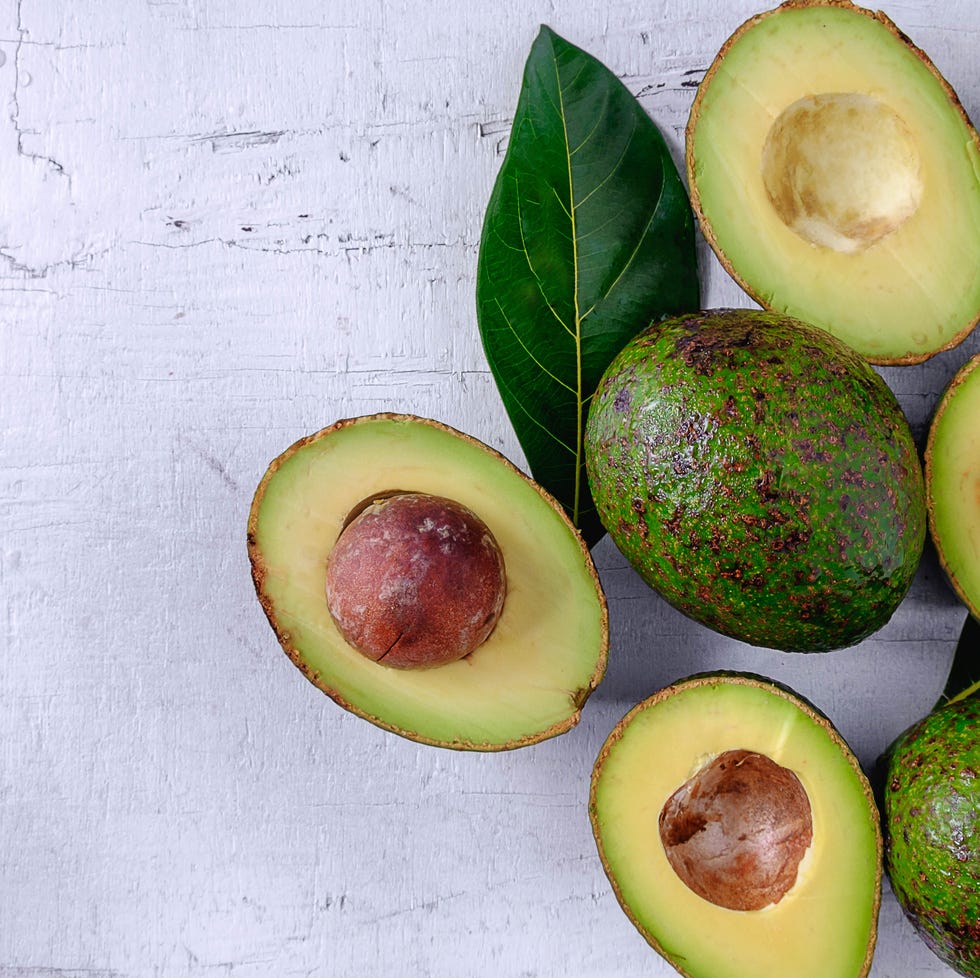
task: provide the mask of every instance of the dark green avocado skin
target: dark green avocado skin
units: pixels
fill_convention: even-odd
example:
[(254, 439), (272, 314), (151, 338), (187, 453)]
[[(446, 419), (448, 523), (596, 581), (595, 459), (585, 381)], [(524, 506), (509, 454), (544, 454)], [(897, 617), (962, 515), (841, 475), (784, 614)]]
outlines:
[(668, 602), (697, 621), (750, 644), (790, 651), (823, 651), (850, 646), (884, 625), (906, 593), (921, 557), (926, 525), (922, 469), (905, 416), (887, 385), (863, 358), (826, 332), (778, 314), (749, 310), (717, 310), (674, 318), (650, 326), (627, 345), (606, 371), (591, 405), (585, 437), (586, 470), (603, 525), (629, 562)]
[(975, 696), (943, 706), (905, 732), (887, 752), (883, 810), (886, 866), (896, 898), (926, 944), (947, 964), (962, 975), (980, 977), (980, 734), (980, 700)]

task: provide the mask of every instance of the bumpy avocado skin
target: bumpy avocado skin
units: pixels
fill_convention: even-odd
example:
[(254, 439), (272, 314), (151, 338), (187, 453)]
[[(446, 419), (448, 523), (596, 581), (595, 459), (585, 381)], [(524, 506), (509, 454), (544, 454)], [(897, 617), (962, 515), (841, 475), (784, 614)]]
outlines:
[(886, 866), (894, 893), (904, 911), (928, 946), (947, 964), (961, 974), (980, 978), (980, 742), (976, 736), (980, 725), (980, 699), (973, 697), (943, 706), (905, 732), (888, 751), (884, 792), (885, 850)]
[(747, 310), (717, 310), (674, 318), (649, 327), (620, 352), (602, 379), (590, 410), (585, 441), (589, 481), (604, 525), (629, 562), (652, 587), (683, 613), (718, 631), (752, 644), (790, 651), (822, 651), (850, 646), (884, 625), (906, 592), (921, 556), (926, 524), (922, 470), (907, 421), (889, 388), (862, 357), (824, 331), (778, 314)]

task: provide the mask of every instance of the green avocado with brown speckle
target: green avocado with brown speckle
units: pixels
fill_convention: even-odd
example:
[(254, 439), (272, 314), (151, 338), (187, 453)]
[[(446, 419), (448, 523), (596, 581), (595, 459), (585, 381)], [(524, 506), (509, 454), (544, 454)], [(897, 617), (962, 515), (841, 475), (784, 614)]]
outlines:
[(853, 645), (885, 624), (907, 591), (921, 556), (926, 524), (922, 469), (906, 418), (888, 386), (863, 358), (825, 331), (779, 314), (744, 309), (707, 311), (653, 323), (626, 346), (608, 367), (593, 398), (584, 439), (589, 481), (603, 524), (632, 567), (671, 604), (700, 623), (750, 644), (790, 651), (824, 651)]
[(973, 696), (945, 704), (901, 735), (887, 752), (883, 810), (886, 841), (886, 866), (896, 898), (926, 944), (947, 964), (962, 975), (980, 977), (980, 739), (980, 698)]

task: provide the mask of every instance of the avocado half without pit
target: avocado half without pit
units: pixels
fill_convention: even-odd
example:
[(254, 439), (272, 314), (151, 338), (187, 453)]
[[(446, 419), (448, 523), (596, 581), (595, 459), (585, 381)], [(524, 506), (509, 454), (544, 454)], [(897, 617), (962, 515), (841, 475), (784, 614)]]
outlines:
[(794, 693), (759, 676), (721, 672), (682, 679), (636, 706), (613, 730), (597, 758), (592, 777), (590, 815), (600, 858), (620, 905), (643, 936), (678, 972), (691, 978), (858, 978), (868, 973), (875, 945), (881, 881), (881, 839), (878, 813), (869, 784), (852, 752), (828, 719)]
[(688, 122), (686, 156), (692, 203), (706, 238), (727, 270), (764, 307), (796, 316), (829, 330), (875, 363), (914, 363), (957, 344), (980, 318), (980, 150), (977, 135), (952, 89), (928, 58), (884, 15), (841, 0), (792, 0), (746, 21), (725, 43), (699, 87)]
[(557, 502), (494, 449), (442, 423), (410, 415), (382, 414), (344, 420), (299, 441), (272, 462), (256, 490), (248, 520), (248, 549), (257, 596), (285, 652), (312, 682), (343, 707), (381, 727), (420, 742), (457, 749), (498, 750), (523, 746), (564, 732), (577, 723), (583, 704), (604, 675), (608, 642), (608, 613), (591, 554)]
[(930, 428), (925, 455), (926, 494), (930, 531), (943, 568), (955, 591), (974, 617), (980, 618), (980, 483), (980, 353), (961, 367), (946, 389), (935, 410)]

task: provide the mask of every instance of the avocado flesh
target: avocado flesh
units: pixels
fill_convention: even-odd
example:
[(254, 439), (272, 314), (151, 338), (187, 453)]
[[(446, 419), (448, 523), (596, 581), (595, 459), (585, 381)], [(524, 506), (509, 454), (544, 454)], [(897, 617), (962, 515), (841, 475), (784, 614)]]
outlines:
[(976, 733), (980, 726), (980, 698), (973, 696), (944, 705), (906, 731), (887, 752), (884, 806), (886, 866), (897, 901), (928, 946), (949, 966), (963, 975), (980, 976), (980, 834), (980, 748)]
[(923, 478), (913, 437), (895, 397), (869, 364), (828, 333), (783, 316), (753, 310), (715, 310), (656, 323), (633, 339), (609, 365), (592, 402), (585, 437), (587, 471), (598, 512), (612, 539), (638, 573), (674, 607), (708, 627), (754, 645), (790, 651), (825, 651), (855, 644), (886, 623), (908, 589), (920, 559), (926, 530)]
[[(976, 134), (953, 93), (928, 59), (884, 17), (848, 3), (790, 3), (749, 20), (725, 44), (698, 90), (687, 131), (687, 165), (693, 205), (705, 235), (725, 267), (756, 302), (826, 328), (877, 364), (918, 362), (961, 341), (980, 317), (980, 157)], [(871, 242), (866, 245), (814, 238), (789, 225), (766, 189), (766, 153), (774, 128), (796, 102), (816, 96), (868, 99), (868, 105), (851, 113), (857, 124), (848, 132), (833, 133), (827, 148), (825, 206), (851, 210)], [(871, 225), (890, 214), (892, 229), (876, 239)], [(797, 186), (797, 204), (805, 209), (814, 188)], [(800, 172), (823, 165), (807, 160)], [(847, 127), (848, 111), (840, 112), (841, 128)]]
[(980, 449), (980, 431), (977, 424), (980, 413), (980, 355), (977, 354), (958, 371), (938, 404), (930, 429), (925, 458), (926, 486), (930, 531), (944, 569), (955, 591), (975, 617), (980, 617)]
[[(635, 707), (616, 727), (600, 753), (593, 774), (590, 813), (601, 859), (621, 906), (647, 941), (681, 973), (694, 978), (852, 978), (868, 973), (876, 938), (881, 872), (879, 822), (869, 786), (855, 758), (828, 720), (786, 689), (757, 677), (734, 674), (697, 676), (676, 683)], [(705, 761), (731, 748), (757, 751), (794, 772), (804, 786), (812, 808), (813, 838), (792, 889), (777, 903), (757, 911), (730, 911), (700, 898), (672, 870), (657, 831), (658, 816), (667, 798)]]
[[(460, 749), (492, 750), (522, 746), (561, 733), (577, 723), (582, 705), (601, 678), (605, 665), (608, 629), (606, 605), (587, 549), (556, 503), (500, 455), (479, 442), (436, 422), (404, 415), (378, 415), (339, 423), (296, 444), (273, 462), (257, 490), (249, 520), (249, 549), (258, 596), (285, 651), (308, 678), (345, 708), (389, 730), (418, 741)], [(424, 492), (453, 498), (481, 516), (504, 554), (508, 590), (501, 616), (489, 638), (465, 659), (435, 668), (410, 671), (390, 668), (366, 658), (346, 643), (330, 616), (325, 599), (325, 562), (350, 512), (367, 498), (393, 490)]]

